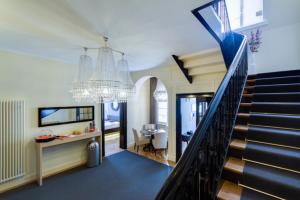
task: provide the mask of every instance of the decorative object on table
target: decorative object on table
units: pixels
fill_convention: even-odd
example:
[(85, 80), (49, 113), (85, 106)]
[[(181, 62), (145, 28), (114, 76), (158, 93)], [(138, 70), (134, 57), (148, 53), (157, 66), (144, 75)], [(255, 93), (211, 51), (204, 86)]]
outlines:
[(249, 67), (249, 70), (251, 74), (256, 74), (256, 55), (260, 46), (262, 42), (261, 41), (262, 39), (261, 34), (262, 36), (262, 32), (259, 28), (255, 31), (257, 32), (252, 31), (250, 32), (250, 36), (248, 36), (248, 40), (249, 50), (250, 48), (252, 58), (251, 63)]
[(92, 121), (89, 125), (89, 132), (94, 132), (96, 130), (94, 121)]
[(93, 140), (92, 140), (88, 143), (87, 148), (87, 167), (95, 167), (99, 165), (99, 146), (98, 142), (97, 142)]
[(52, 141), (56, 139), (56, 135), (54, 135), (52, 130), (50, 129), (42, 129), (40, 132), (40, 136), (37, 136), (35, 139), (36, 142), (39, 143), (48, 142)]
[(134, 149), (137, 149), (137, 153), (139, 150), (139, 146), (141, 145), (145, 145), (150, 144), (150, 138), (148, 138), (144, 136), (139, 135), (136, 129), (133, 128), (132, 130), (133, 132), (135, 144), (134, 145)]
[(55, 140), (56, 138), (56, 136), (54, 135), (44, 135), (40, 136), (37, 136), (35, 139), (36, 142), (39, 143), (49, 142)]
[(80, 131), (74, 131), (73, 130), (72, 135), (81, 135), (83, 133)]
[[(103, 37), (105, 43), (105, 47), (95, 48), (84, 48), (86, 54), (80, 57), (80, 62), (79, 60), (78, 74), (75, 79), (71, 92), (73, 94), (73, 98), (77, 101), (85, 101), (97, 103), (110, 102), (116, 101), (119, 102), (127, 102), (130, 97), (135, 94), (135, 87), (131, 78), (129, 70), (127, 61), (124, 53), (113, 49), (108, 46), (108, 37)], [(88, 72), (92, 65), (91, 58), (86, 55), (88, 49), (98, 49), (98, 55), (97, 59), (96, 66), (91, 76), (84, 71), (87, 70)], [(117, 66), (115, 65), (114, 52), (121, 54), (122, 58), (118, 62)]]

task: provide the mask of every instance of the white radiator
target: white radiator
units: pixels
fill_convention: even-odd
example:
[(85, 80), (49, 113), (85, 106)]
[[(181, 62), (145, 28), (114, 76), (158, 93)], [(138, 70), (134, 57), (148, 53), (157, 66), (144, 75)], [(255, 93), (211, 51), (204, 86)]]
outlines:
[(17, 178), (24, 175), (24, 155), (25, 151), (24, 144), (24, 136), (25, 106), (25, 102), (22, 100), (0, 100), (0, 184), (7, 181)]

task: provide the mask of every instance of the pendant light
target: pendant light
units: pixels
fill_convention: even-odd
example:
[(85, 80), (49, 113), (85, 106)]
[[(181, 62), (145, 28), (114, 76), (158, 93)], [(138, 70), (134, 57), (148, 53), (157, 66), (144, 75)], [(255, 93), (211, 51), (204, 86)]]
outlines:
[(116, 100), (121, 103), (123, 102), (127, 102), (135, 93), (135, 87), (134, 85), (129, 71), (128, 62), (124, 57), (126, 56), (124, 55), (126, 54), (122, 53), (122, 58), (119, 60), (117, 65), (119, 73), (119, 78), (121, 83), (119, 89), (118, 94), (117, 92)]
[(167, 91), (165, 87), (161, 81), (159, 80), (158, 80), (156, 88), (153, 94), (154, 98), (157, 100), (155, 101), (162, 102), (167, 102), (168, 100), (168, 96)]
[(87, 48), (84, 48), (84, 55), (81, 55), (79, 59), (79, 61), (77, 73), (73, 82), (71, 92), (74, 99), (78, 102), (84, 101), (88, 101), (89, 99), (89, 90), (88, 81), (91, 75), (93, 70), (92, 63), (92, 59), (91, 57), (87, 55)]
[(118, 75), (119, 73), (115, 65), (114, 57), (113, 55), (113, 51), (110, 47), (109, 48), (107, 43), (108, 39), (107, 37), (104, 37), (105, 42), (105, 46), (100, 48), (98, 54), (96, 66), (95, 70), (92, 76), (89, 81), (89, 94), (92, 101), (97, 103), (113, 101), (117, 93), (120, 86), (120, 83)]
[[(108, 46), (108, 38), (104, 36), (105, 46), (100, 48), (88, 48), (90, 49), (98, 49), (98, 55), (95, 69), (93, 69), (92, 64), (92, 59), (87, 54), (88, 47), (84, 48), (85, 54), (80, 56), (77, 74), (73, 83), (71, 91), (74, 99), (79, 102), (84, 101), (96, 103), (111, 102), (127, 102), (129, 98), (135, 94), (135, 87), (131, 78), (128, 66), (128, 62), (124, 57), (124, 53), (113, 49)], [(114, 56), (113, 52), (122, 54), (122, 58), (118, 62), (116, 67), (115, 63)]]

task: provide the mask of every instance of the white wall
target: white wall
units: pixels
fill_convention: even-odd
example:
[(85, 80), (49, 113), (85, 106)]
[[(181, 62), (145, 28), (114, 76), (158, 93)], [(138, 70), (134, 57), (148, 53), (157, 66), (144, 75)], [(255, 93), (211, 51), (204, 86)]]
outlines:
[[(38, 117), (37, 108), (47, 106), (69, 106), (76, 105), (69, 92), (74, 75), (77, 69), (76, 65), (68, 65), (62, 63), (25, 55), (11, 53), (0, 51), (0, 99), (24, 99), (26, 102), (25, 141), (26, 153), (25, 151), (26, 169), (26, 174), (23, 178), (0, 185), (0, 192), (9, 188), (25, 182), (34, 180), (36, 171), (36, 158), (34, 138), (39, 135), (42, 128), (38, 128)], [(44, 170), (45, 174), (49, 174), (59, 170), (83, 163), (86, 159), (85, 150), (86, 142), (79, 142), (77, 143), (58, 146), (45, 151)], [(74, 124), (46, 127), (54, 131), (55, 134), (68, 134), (75, 130), (83, 130), (89, 123), (78, 123)], [(100, 120), (96, 119), (96, 122)]]
[(142, 80), (141, 80), (138, 85), (136, 89), (136, 93), (134, 97), (127, 103), (127, 122), (128, 120), (127, 129), (127, 145), (130, 146), (134, 144), (134, 140), (133, 135), (132, 128), (139, 130), (137, 131), (141, 130), (143, 125), (150, 122), (150, 77), (147, 78)]
[[(215, 92), (218, 87), (224, 76), (224, 73), (216, 73), (204, 75), (195, 78), (193, 84), (189, 84), (180, 70), (178, 66), (174, 65), (170, 66), (162, 67), (148, 70), (133, 72), (132, 75), (134, 81), (138, 82), (146, 77), (156, 77), (162, 81), (166, 88), (168, 93), (168, 124), (169, 146), (168, 159), (175, 161), (175, 157), (176, 153), (175, 151), (176, 137), (176, 94), (183, 93), (213, 92)], [(133, 126), (132, 124), (137, 124), (136, 119), (130, 115), (137, 115), (141, 114), (139, 110), (135, 108), (138, 104), (137, 98), (132, 102), (128, 102), (128, 120), (128, 133), (131, 132), (129, 128)], [(130, 142), (130, 138), (128, 136), (128, 142)]]
[[(262, 73), (278, 71), (283, 71), (300, 69), (300, 23), (284, 26), (277, 28), (268, 29), (268, 27), (263, 28), (262, 39), (262, 43), (258, 53), (257, 52), (256, 61), (257, 65), (256, 70), (257, 73)], [(251, 53), (249, 53), (249, 63), (251, 63)]]

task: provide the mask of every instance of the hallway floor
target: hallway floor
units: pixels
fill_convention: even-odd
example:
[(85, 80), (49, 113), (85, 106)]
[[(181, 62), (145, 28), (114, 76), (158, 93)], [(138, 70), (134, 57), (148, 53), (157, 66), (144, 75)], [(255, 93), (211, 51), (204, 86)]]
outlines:
[(172, 167), (175, 167), (176, 163), (172, 161), (168, 160), (168, 156), (165, 153), (165, 151), (157, 151), (156, 155), (151, 151), (143, 151), (141, 147), (139, 151), (140, 152), (135, 151), (133, 146), (131, 147), (129, 147), (128, 150), (129, 151), (136, 154), (143, 156), (147, 158), (158, 162), (161, 163), (165, 164)]
[(124, 150), (119, 147), (120, 146), (119, 142), (120, 134), (119, 132), (113, 132), (115, 133), (110, 133), (105, 135), (105, 152), (106, 156), (109, 156), (123, 151)]
[(0, 200), (69, 200), (85, 200), (83, 199), (96, 200), (102, 199), (109, 200), (117, 200), (121, 199), (128, 200), (153, 200), (160, 189), (165, 180), (172, 171), (172, 167), (167, 166), (127, 151), (125, 151), (106, 157), (103, 162), (99, 167), (89, 168), (83, 167), (72, 170), (46, 179), (43, 186), (39, 187), (36, 182), (0, 195)]

